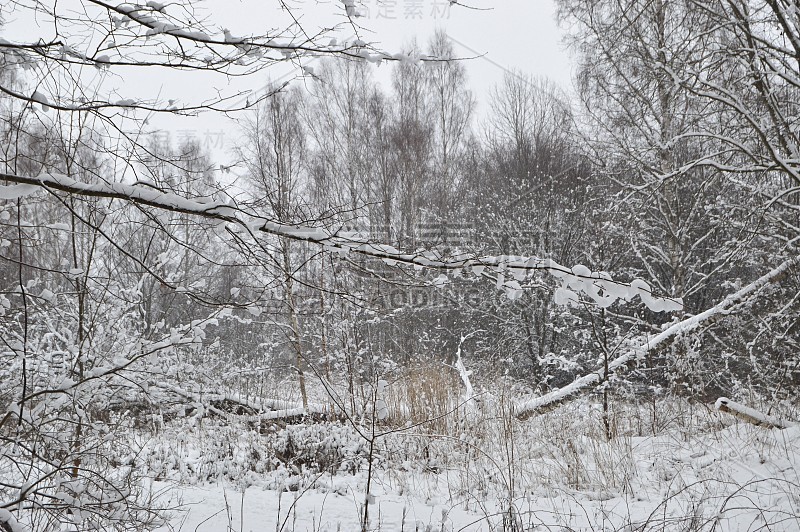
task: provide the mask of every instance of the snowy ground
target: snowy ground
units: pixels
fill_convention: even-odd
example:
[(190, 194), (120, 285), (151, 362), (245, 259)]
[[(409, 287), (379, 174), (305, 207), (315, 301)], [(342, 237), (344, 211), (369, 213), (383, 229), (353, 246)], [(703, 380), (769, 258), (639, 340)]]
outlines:
[[(586, 421), (575, 408), (514, 425), (513, 430), (502, 432), (488, 421), (485, 434), (459, 440), (442, 435), (394, 434), (382, 439), (374, 459), (369, 529), (386, 531), (571, 530), (750, 530), (800, 531), (800, 425), (781, 430), (756, 427), (713, 411), (694, 413), (655, 436), (620, 435), (609, 442), (586, 430)], [(166, 433), (148, 443), (147, 459), (168, 474), (153, 487), (163, 491), (162, 504), (181, 507), (172, 512), (171, 526), (180, 531), (361, 530), (367, 477), (364, 443), (348, 437), (348, 427), (318, 425), (283, 429), (266, 436), (256, 434), (231, 441), (234, 433), (207, 427), (202, 446), (194, 436), (179, 445)], [(328, 456), (337, 449), (337, 471), (317, 473), (309, 456)], [(296, 460), (285, 459), (286, 433)], [(313, 453), (302, 454), (309, 441), (316, 441)], [(222, 456), (214, 450), (221, 445), (228, 450)], [(285, 461), (271, 460), (269, 454), (279, 454)], [(272, 447), (259, 447), (265, 439)]]
[[(171, 525), (177, 530), (198, 531), (242, 530), (246, 531), (281, 530), (349, 531), (359, 529), (363, 510), (363, 493), (340, 494), (332, 491), (315, 489), (304, 492), (280, 492), (253, 487), (242, 492), (233, 491), (220, 484), (172, 490), (170, 496), (178, 496), (187, 510), (176, 513)], [(373, 515), (370, 520), (372, 529), (388, 531), (441, 530), (456, 530), (475, 531), (487, 529), (485, 516), (446, 504), (438, 504), (434, 501), (388, 494), (378, 496), (370, 509)]]

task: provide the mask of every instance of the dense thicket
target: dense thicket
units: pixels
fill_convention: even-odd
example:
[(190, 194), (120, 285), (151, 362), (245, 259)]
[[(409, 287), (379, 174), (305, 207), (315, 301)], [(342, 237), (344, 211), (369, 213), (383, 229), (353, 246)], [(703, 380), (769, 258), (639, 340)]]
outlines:
[[(0, 398), (2, 445), (24, 481), (0, 485), (4, 508), (25, 500), (45, 510), (41, 519), (61, 520), (75, 506), (52, 493), (89, 493), (85, 519), (113, 519), (118, 528), (150, 519), (148, 503), (132, 504), (133, 469), (109, 475), (114, 433), (151, 416), (195, 416), (253, 413), (261, 406), (288, 414), (328, 411), (331, 403), (355, 416), (376, 408), (379, 379), (401, 384), (430, 403), (438, 402), (431, 380), (459, 388), (467, 366), (477, 387), (514, 384), (526, 392), (552, 390), (598, 368), (605, 405), (618, 393), (650, 398), (672, 392), (703, 400), (720, 393), (771, 402), (792, 401), (800, 381), (800, 274), (795, 261), (754, 296), (677, 335), (616, 375), (608, 362), (672, 323), (700, 313), (785, 261), (797, 260), (800, 239), (797, 40), (774, 34), (799, 16), (778, 2), (608, 2), (560, 0), (561, 15), (574, 26), (573, 44), (579, 62), (576, 100), (547, 81), (513, 71), (500, 80), (480, 118), (461, 62), (444, 34), (437, 34), (425, 50), (435, 61), (402, 60), (394, 64), (389, 88), (376, 83), (369, 63), (352, 58), (324, 59), (302, 87), (280, 89), (242, 122), (237, 166), (219, 171), (197, 143), (169, 146), (143, 141), (125, 144), (92, 114), (79, 110), (51, 115), (39, 111), (41, 100), (2, 100), (0, 162), (5, 176), (55, 173), (92, 185), (116, 174), (175, 202), (170, 210), (101, 195), (72, 194), (45, 187), (36, 194), (18, 184), (0, 189)], [(237, 227), (181, 211), (180, 196), (230, 206), (285, 227), (310, 226), (395, 248), (443, 258), (491, 254), (506, 262), (521, 254), (613, 273), (616, 278), (648, 280), (656, 293), (684, 301), (681, 311), (656, 312), (629, 301), (606, 306), (585, 296), (566, 297), (560, 280), (548, 273), (471, 267), (448, 272), (404, 266), (281, 235), (259, 235), (257, 225)], [(20, 93), (30, 91), (20, 67), (4, 62), (2, 85)], [(285, 401), (286, 381), (300, 402)]]

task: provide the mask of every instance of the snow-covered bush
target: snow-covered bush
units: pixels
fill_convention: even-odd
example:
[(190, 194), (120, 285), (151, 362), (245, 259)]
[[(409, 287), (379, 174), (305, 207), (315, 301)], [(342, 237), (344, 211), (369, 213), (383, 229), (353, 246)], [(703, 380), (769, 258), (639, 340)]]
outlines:
[[(169, 423), (145, 445), (137, 458), (138, 465), (151, 476), (157, 479), (193, 483), (222, 480), (238, 483), (258, 482), (278, 487), (292, 479), (291, 485), (295, 488), (300, 479), (312, 478), (319, 475), (354, 474), (367, 470), (367, 444), (350, 425), (341, 423), (322, 423), (266, 426), (263, 430), (249, 429), (246, 422), (224, 423), (218, 418), (208, 418), (199, 426), (191, 426), (183, 420)], [(372, 458), (378, 466), (385, 461), (380, 453)]]

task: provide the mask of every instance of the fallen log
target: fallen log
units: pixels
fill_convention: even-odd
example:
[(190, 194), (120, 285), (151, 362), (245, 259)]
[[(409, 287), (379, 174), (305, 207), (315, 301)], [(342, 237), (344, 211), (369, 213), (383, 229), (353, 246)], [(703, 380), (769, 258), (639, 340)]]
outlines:
[(729, 313), (731, 309), (759, 292), (763, 287), (778, 281), (784, 277), (789, 270), (800, 263), (800, 256), (795, 256), (781, 264), (755, 281), (728, 296), (716, 305), (703, 312), (673, 324), (655, 336), (646, 335), (644, 339), (613, 360), (608, 365), (608, 372), (602, 368), (581, 377), (564, 387), (540, 396), (531, 398), (514, 405), (514, 414), (522, 421), (536, 414), (554, 407), (581, 392), (590, 390), (616, 371), (631, 364), (650, 350), (663, 346), (678, 334), (690, 331), (705, 323)]
[(235, 395), (208, 391), (201, 394), (190, 391), (168, 383), (156, 383), (152, 386), (180, 396), (204, 407), (208, 412), (229, 420), (236, 420), (246, 422), (259, 422), (271, 420), (280, 420), (296, 422), (305, 419), (340, 419), (344, 415), (338, 415), (325, 405), (309, 403), (308, 408), (303, 408), (302, 404), (276, 399), (270, 399), (256, 400)]
[(754, 409), (733, 401), (725, 397), (720, 397), (715, 403), (715, 408), (721, 412), (728, 413), (742, 420), (755, 425), (770, 428), (785, 429), (792, 425), (792, 423), (761, 412)]

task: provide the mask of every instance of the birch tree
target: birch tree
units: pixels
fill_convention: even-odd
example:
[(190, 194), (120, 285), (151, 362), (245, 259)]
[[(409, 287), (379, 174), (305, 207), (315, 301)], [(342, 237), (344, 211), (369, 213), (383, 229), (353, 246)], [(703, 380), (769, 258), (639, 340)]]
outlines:
[[(304, 217), (305, 142), (306, 138), (301, 119), (301, 94), (295, 90), (284, 94), (277, 95), (266, 102), (250, 124), (247, 133), (247, 144), (241, 151), (242, 158), (247, 162), (249, 179), (253, 187), (253, 204), (258, 211), (284, 224), (302, 221)], [(302, 264), (298, 264), (297, 245), (287, 238), (279, 238), (275, 253), (266, 258), (268, 275), (274, 275), (283, 297), (287, 330), (286, 339), (293, 353), (303, 407), (308, 408), (308, 395), (306, 385), (306, 371), (307, 365), (295, 286), (298, 276), (302, 274)]]

